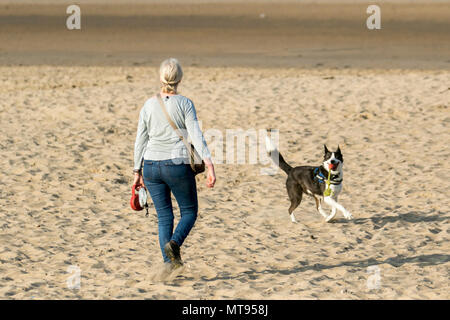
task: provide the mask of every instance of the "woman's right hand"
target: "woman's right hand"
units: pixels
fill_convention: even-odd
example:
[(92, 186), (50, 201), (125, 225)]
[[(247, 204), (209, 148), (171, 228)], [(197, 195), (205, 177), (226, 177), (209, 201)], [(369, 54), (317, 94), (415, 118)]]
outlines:
[(208, 188), (213, 188), (216, 181), (216, 178), (213, 164), (211, 163), (207, 163), (207, 179), (206, 184)]
[(144, 187), (145, 189), (145, 185), (144, 184), (142, 175), (139, 173), (134, 173), (134, 178), (133, 185), (135, 185), (138, 191), (140, 187)]

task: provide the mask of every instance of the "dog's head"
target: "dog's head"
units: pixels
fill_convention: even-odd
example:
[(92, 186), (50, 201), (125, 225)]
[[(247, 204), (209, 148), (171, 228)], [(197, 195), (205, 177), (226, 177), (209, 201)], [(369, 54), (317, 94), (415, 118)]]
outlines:
[(344, 162), (342, 153), (339, 146), (338, 146), (337, 150), (333, 152), (328, 150), (327, 146), (325, 144), (324, 146), (324, 159), (323, 164), (324, 168), (328, 171), (330, 168), (332, 173), (335, 172), (339, 172), (342, 170), (343, 162)]

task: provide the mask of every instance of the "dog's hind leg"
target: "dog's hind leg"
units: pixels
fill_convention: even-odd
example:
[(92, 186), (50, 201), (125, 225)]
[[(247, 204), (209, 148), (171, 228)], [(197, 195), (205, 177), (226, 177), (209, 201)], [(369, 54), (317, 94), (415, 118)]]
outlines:
[(291, 204), (288, 211), (291, 218), (291, 221), (295, 223), (296, 222), (297, 222), (296, 220), (293, 212), (298, 206), (301, 202), (302, 198), (302, 194), (301, 193), (298, 197), (298, 194), (295, 198), (291, 198)]
[(302, 198), (303, 193), (302, 189), (300, 185), (288, 179), (287, 183), (286, 184), (288, 195), (291, 202), (291, 204), (288, 210), (289, 214), (291, 218), (291, 221), (295, 223), (296, 221), (293, 211), (300, 205)]

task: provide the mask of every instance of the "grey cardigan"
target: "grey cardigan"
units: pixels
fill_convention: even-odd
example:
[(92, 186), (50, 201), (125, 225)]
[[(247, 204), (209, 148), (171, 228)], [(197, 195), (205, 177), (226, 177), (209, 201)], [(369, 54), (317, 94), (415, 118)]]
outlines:
[[(134, 169), (137, 170), (141, 169), (143, 160), (163, 160), (179, 158), (188, 159), (188, 155), (186, 147), (177, 134), (168, 122), (162, 110), (156, 97), (152, 97), (146, 101), (140, 112), (134, 151)], [(162, 95), (168, 113), (174, 122), (183, 133), (186, 138), (188, 135), (191, 141), (198, 153), (203, 159), (210, 158), (211, 156), (198, 122), (195, 108), (193, 102), (189, 99), (181, 95), (166, 96)]]

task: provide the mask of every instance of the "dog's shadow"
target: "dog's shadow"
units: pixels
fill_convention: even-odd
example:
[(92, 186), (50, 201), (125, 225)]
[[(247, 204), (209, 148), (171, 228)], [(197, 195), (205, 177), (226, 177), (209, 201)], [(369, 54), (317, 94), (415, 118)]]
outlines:
[(338, 218), (333, 220), (332, 223), (344, 223), (365, 224), (369, 222), (375, 225), (374, 229), (379, 229), (383, 227), (387, 224), (393, 223), (401, 221), (409, 223), (430, 222), (441, 222), (450, 220), (450, 216), (445, 216), (443, 212), (438, 211), (437, 214), (430, 215), (431, 212), (436, 212), (433, 210), (428, 213), (416, 211), (412, 211), (407, 213), (399, 214), (395, 216), (376, 215), (368, 218), (355, 218), (349, 221), (343, 218)]
[[(310, 270), (314, 270), (319, 271), (341, 267), (353, 267), (362, 269), (371, 266), (385, 264), (390, 264), (391, 266), (398, 267), (408, 263), (417, 263), (420, 267), (437, 265), (446, 263), (450, 261), (450, 254), (429, 254), (427, 255), (421, 255), (410, 257), (399, 255), (382, 260), (379, 260), (372, 258), (362, 260), (350, 261), (345, 261), (341, 263), (329, 265), (325, 265), (319, 263), (311, 265), (302, 266), (288, 270), (271, 270), (275, 273), (284, 273), (282, 274), (291, 273), (302, 272)], [(262, 273), (270, 271), (268, 269)]]

